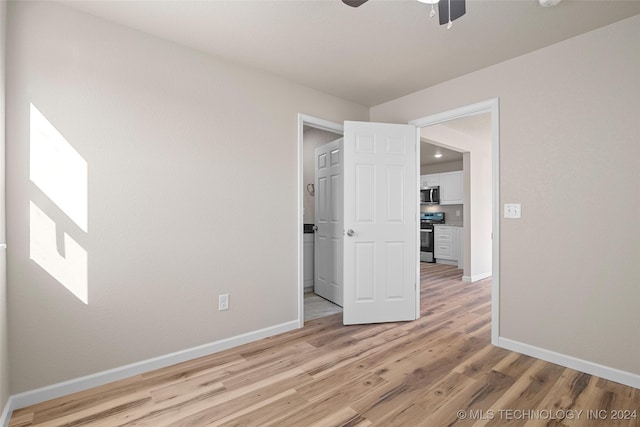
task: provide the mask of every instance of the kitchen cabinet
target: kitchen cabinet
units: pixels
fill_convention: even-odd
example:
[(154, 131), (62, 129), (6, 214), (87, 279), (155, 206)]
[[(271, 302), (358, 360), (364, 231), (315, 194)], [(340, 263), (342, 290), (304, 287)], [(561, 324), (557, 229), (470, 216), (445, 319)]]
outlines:
[(304, 292), (313, 290), (314, 284), (314, 243), (315, 233), (303, 233), (303, 266), (304, 288)]
[(421, 175), (420, 183), (420, 187), (422, 188), (435, 186), (439, 186), (440, 184), (440, 174), (429, 174), (427, 175)]
[(453, 172), (441, 173), (439, 178), (440, 180), (440, 204), (444, 205), (457, 204), (463, 204), (463, 171), (455, 171)]
[(459, 256), (459, 231), (460, 227), (441, 225), (436, 224), (434, 227), (434, 257), (437, 262), (446, 264), (457, 265)]
[(454, 172), (449, 172), (434, 174), (421, 175), (420, 180), (420, 187), (422, 188), (434, 186), (440, 186), (440, 204), (444, 205), (463, 204), (464, 200), (463, 171), (452, 171)]

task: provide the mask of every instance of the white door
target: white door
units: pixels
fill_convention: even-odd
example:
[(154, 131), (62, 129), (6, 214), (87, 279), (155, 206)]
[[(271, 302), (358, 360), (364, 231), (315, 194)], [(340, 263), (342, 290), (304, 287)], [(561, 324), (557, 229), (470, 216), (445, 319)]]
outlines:
[(315, 235), (315, 269), (314, 292), (319, 295), (341, 306), (343, 305), (343, 288), (342, 284), (343, 274), (343, 243), (343, 219), (342, 192), (343, 186), (342, 177), (343, 171), (342, 152), (343, 138), (328, 143), (315, 149), (315, 186), (316, 190), (315, 213), (315, 221), (317, 228)]
[(416, 126), (357, 122), (344, 122), (344, 230), (344, 299), (343, 324), (355, 324), (413, 320), (419, 317), (418, 259), (419, 255), (418, 223), (419, 205), (417, 162), (417, 148), (418, 136)]

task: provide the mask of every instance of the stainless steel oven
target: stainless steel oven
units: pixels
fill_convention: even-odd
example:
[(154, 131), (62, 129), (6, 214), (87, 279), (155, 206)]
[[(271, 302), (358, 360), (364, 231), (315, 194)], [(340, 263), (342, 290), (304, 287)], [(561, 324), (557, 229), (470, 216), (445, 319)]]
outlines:
[(420, 239), (420, 262), (434, 262), (433, 252), (434, 242), (434, 228), (432, 224), (428, 224), (422, 221), (421, 220)]
[(441, 223), (445, 223), (445, 217), (443, 212), (421, 212), (420, 233), (420, 258), (421, 262), (428, 262), (432, 263), (435, 262), (434, 255), (434, 228), (433, 224)]

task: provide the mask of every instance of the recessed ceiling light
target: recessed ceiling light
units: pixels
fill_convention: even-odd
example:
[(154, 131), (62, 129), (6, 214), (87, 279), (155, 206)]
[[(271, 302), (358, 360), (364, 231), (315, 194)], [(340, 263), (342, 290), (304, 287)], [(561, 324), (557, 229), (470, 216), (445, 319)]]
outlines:
[(441, 158), (443, 155), (441, 153), (437, 153), (433, 156), (436, 158)]
[(557, 5), (561, 0), (539, 0), (540, 5), (544, 7), (549, 7)]

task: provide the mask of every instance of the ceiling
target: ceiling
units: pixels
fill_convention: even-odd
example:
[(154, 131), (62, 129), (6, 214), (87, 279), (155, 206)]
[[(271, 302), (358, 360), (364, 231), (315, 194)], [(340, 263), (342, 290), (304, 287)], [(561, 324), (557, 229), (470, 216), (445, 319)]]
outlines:
[[(462, 153), (432, 144), (427, 140), (422, 140), (420, 151), (420, 165), (424, 166), (442, 163), (447, 163), (457, 161), (461, 161), (463, 157)], [(437, 152), (443, 155), (439, 158), (434, 157)]]
[(272, 73), (301, 84), (367, 106), (373, 106), (532, 51), (585, 32), (640, 13), (640, 0), (565, 0), (553, 7), (542, 8), (536, 0), (467, 0), (467, 14), (454, 22), (451, 30), (439, 25), (436, 18), (428, 19), (429, 6), (414, 0), (371, 0), (358, 8), (352, 8), (337, 0), (180, 0), (130, 1), (114, 0), (61, 0), (63, 4), (230, 61)]
[[(474, 140), (490, 144), (492, 136), (491, 113), (484, 113), (467, 116), (444, 122), (440, 124), (461, 133)], [(462, 152), (451, 150), (443, 146), (448, 141), (433, 141), (422, 139), (420, 155), (420, 165), (423, 166), (456, 161), (460, 161), (464, 158)], [(433, 157), (437, 153), (441, 153), (443, 157), (437, 158)]]

